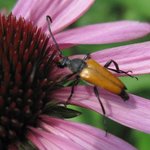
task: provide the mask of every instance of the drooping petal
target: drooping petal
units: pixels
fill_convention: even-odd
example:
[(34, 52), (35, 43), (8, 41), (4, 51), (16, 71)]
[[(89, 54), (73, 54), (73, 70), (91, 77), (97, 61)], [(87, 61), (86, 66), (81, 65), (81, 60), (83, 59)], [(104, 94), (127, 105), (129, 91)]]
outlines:
[(17, 18), (21, 16), (22, 16), (26, 19), (30, 19), (30, 16), (31, 10), (34, 6), (34, 5), (36, 2), (36, 0), (31, 0), (33, 1), (29, 0), (18, 0), (15, 6), (12, 11), (12, 12)]
[[(86, 12), (92, 4), (93, 4), (94, 0), (85, 0), (87, 1), (79, 0), (72, 0), (70, 4), (70, 0), (68, 0), (69, 4), (69, 6), (68, 4), (66, 8), (66, 6), (62, 8), (62, 9), (57, 12), (57, 16), (55, 17), (54, 15), (54, 21), (52, 25), (52, 31), (55, 33), (63, 29), (69, 25), (74, 22)], [(46, 29), (47, 31), (47, 26)]]
[[(124, 102), (120, 97), (110, 93), (104, 90), (100, 89), (99, 91), (101, 100), (104, 106), (106, 112), (106, 116), (126, 126), (142, 131), (148, 133), (150, 133), (150, 101), (144, 98), (129, 94), (130, 97), (128, 101)], [(100, 105), (95, 95), (91, 86), (77, 86), (75, 90), (74, 94), (70, 102), (72, 104), (91, 109), (97, 112), (102, 113)], [(55, 92), (53, 96), (59, 100), (63, 102), (65, 102), (67, 99), (70, 93), (70, 88), (65, 88)]]
[[(116, 61), (120, 69), (124, 71), (128, 71), (130, 70), (133, 72), (130, 74), (135, 75), (147, 74), (150, 73), (150, 42), (142, 42), (144, 43), (132, 44), (126, 46), (122, 46), (106, 49), (92, 53), (90, 54), (92, 59), (96, 60), (98, 62), (103, 65), (107, 63), (108, 61), (112, 60)], [(68, 71), (64, 69), (60, 71), (56, 70), (55, 73), (58, 74), (64, 74)], [(74, 55), (74, 56), (70, 58), (79, 58), (83, 59), (84, 57), (84, 55)], [(114, 68), (114, 67), (113, 63), (110, 67), (110, 68)], [(124, 75), (126, 74), (117, 74), (119, 76)]]
[[(44, 150), (46, 149), (47, 150), (51, 149), (60, 150), (67, 150), (65, 149), (74, 150), (81, 150), (83, 147), (79, 145), (68, 139), (62, 137), (58, 135), (52, 134), (51, 132), (47, 132), (43, 130), (37, 128), (29, 127), (30, 130), (28, 134), (28, 137), (31, 141), (32, 142), (39, 148), (40, 148), (38, 143), (33, 140), (33, 136), (41, 142), (44, 146)], [(32, 134), (32, 138), (31, 136)]]
[(74, 22), (87, 11), (92, 4), (93, 4), (94, 0), (85, 0), (87, 1), (79, 0), (64, 0), (66, 1), (58, 0), (44, 0), (46, 1), (40, 0), (20, 0), (18, 2), (13, 10), (13, 14), (17, 16), (17, 17), (22, 16), (26, 19), (28, 20), (32, 20), (34, 24), (38, 25), (38, 26), (43, 28), (43, 31), (48, 31), (47, 25), (46, 18), (47, 15), (51, 16), (53, 22), (51, 25), (51, 26), (53, 33), (55, 33), (63, 29), (69, 25)]
[(73, 142), (82, 147), (82, 149), (89, 150), (109, 150), (132, 149), (136, 149), (124, 141), (110, 134), (108, 134), (108, 136), (105, 135), (105, 131), (92, 127), (91, 126), (79, 123), (76, 123), (60, 119), (52, 118), (51, 118), (47, 116), (41, 116), (41, 123), (40, 125), (42, 129), (46, 130), (46, 131), (61, 137), (65, 139), (73, 141)]
[(150, 24), (146, 23), (143, 23), (135, 21), (117, 21), (119, 22), (104, 23), (92, 25), (90, 25), (69, 30), (62, 32), (56, 35), (55, 36), (57, 41), (61, 46), (61, 44), (66, 45), (64, 44), (69, 45), (88, 44), (100, 44), (113, 43), (127, 41), (135, 39), (141, 37), (145, 36), (145, 35), (150, 33)]
[(37, 134), (30, 132), (27, 134), (27, 138), (37, 147), (41, 150), (45, 150), (45, 148), (42, 142), (37, 138)]
[[(118, 64), (121, 70), (128, 71), (128, 70), (132, 70), (133, 74), (143, 74), (150, 73), (150, 42), (143, 42), (145, 43), (132, 44), (130, 45), (117, 47), (108, 49), (101, 51), (96, 52), (91, 54), (91, 57), (100, 63), (104, 64), (108, 61), (112, 59), (113, 60), (115, 60)], [(112, 67), (113, 69), (113, 65), (111, 65)]]
[[(112, 60), (116, 61), (120, 69), (124, 71), (132, 71), (131, 75), (137, 75), (146, 74), (150, 73), (150, 42), (142, 42), (144, 43), (132, 44), (125, 46), (121, 46), (113, 48), (106, 49), (92, 53), (90, 54), (92, 59), (96, 60), (98, 62), (103, 65), (107, 63), (108, 61)], [(67, 69), (55, 69), (53, 73), (56, 77), (62, 75), (64, 75), (69, 72), (68, 71)], [(70, 57), (71, 59), (74, 58), (79, 58), (83, 59), (84, 57), (84, 55), (75, 55)], [(115, 68), (113, 64), (109, 67), (111, 68)], [(126, 75), (124, 74), (116, 74), (119, 76)], [(115, 73), (114, 71), (113, 73)]]

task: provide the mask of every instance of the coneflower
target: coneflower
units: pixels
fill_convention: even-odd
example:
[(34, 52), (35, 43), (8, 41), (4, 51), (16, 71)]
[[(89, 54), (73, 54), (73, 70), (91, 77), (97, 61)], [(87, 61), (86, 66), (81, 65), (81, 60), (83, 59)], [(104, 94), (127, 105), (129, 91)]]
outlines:
[[(59, 59), (58, 51), (54, 45), (53, 41), (50, 39), (46, 20), (46, 16), (50, 15), (53, 20), (51, 27), (54, 35), (58, 43), (60, 48), (68, 47), (79, 44), (98, 44), (126, 41), (144, 36), (150, 32), (150, 24), (131, 21), (123, 21), (111, 23), (97, 24), (61, 32), (59, 32), (75, 21), (87, 10), (94, 1), (90, 0), (85, 1), (79, 0), (68, 1), (58, 0), (54, 1), (50, 0), (42, 1), (19, 0), (9, 16), (0, 15), (0, 149), (18, 150), (18, 148), (48, 150), (53, 149), (58, 150), (62, 149), (66, 150), (89, 149), (93, 150), (108, 149), (136, 149), (124, 141), (110, 134), (105, 137), (105, 131), (83, 124), (64, 120), (70, 118), (80, 115), (80, 112), (65, 107), (66, 101), (70, 93), (70, 87), (63, 87), (63, 84), (58, 84), (59, 79), (68, 72), (65, 69), (61, 70), (57, 67), (56, 63)], [(111, 118), (127, 126), (149, 133), (150, 131), (150, 112), (149, 110), (150, 102), (131, 94), (129, 101), (125, 103), (117, 96), (100, 89), (101, 93), (100, 97), (106, 110), (106, 115)], [(92, 58), (102, 63), (106, 62), (110, 59), (114, 59), (119, 63), (121, 70), (133, 70), (133, 74), (138, 74), (149, 73), (150, 69), (148, 68), (150, 53), (149, 54), (150, 41), (144, 43), (136, 44), (119, 47), (91, 54)], [(92, 91), (90, 86), (77, 86), (74, 95), (69, 103), (94, 110), (101, 113), (101, 109), (95, 96)]]

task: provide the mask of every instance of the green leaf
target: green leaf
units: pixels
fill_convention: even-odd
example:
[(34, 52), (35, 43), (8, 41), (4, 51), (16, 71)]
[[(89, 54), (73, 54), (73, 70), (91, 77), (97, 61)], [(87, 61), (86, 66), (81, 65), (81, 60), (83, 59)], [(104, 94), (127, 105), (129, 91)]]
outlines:
[(64, 106), (53, 106), (51, 107), (47, 108), (44, 113), (48, 114), (50, 116), (54, 116), (60, 118), (73, 118), (78, 116), (82, 113), (81, 112), (74, 110), (70, 108), (68, 108)]

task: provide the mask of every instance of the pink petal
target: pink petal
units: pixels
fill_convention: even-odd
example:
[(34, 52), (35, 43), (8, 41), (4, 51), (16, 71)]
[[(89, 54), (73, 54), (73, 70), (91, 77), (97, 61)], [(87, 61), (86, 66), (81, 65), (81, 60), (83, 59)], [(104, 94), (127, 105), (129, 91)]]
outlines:
[[(72, 122), (67, 121), (65, 120), (53, 118), (51, 118), (47, 116), (42, 116), (41, 119), (42, 121), (40, 126), (48, 132), (59, 135), (59, 133), (61, 133), (60, 135), (61, 137), (63, 133), (64, 134), (63, 137), (66, 138), (67, 138), (67, 140), (71, 139), (73, 142), (83, 147), (83, 149), (92, 150), (97, 150), (101, 149), (108, 150), (132, 149), (136, 149), (124, 141), (110, 134), (109, 133), (107, 137), (105, 134), (105, 131), (92, 127), (88, 125)], [(64, 137), (65, 134), (66, 137)]]
[(31, 0), (33, 1), (29, 0), (21, 0), (17, 1), (17, 2), (15, 6), (12, 11), (13, 14), (17, 17), (23, 16), (25, 19), (31, 19), (29, 18), (28, 18), (30, 13), (31, 13), (31, 10), (29, 9), (33, 8), (36, 1), (37, 0)]
[[(47, 132), (43, 130), (36, 128), (34, 128), (30, 127), (30, 130), (28, 134), (29, 137), (31, 133), (32, 134), (43, 144), (45, 149), (47, 150), (51, 149), (60, 150), (77, 150), (77, 149), (81, 150), (82, 146), (80, 146), (77, 144), (76, 144), (70, 140), (66, 139), (67, 138), (62, 138), (61, 136), (53, 134), (49, 132)], [(32, 138), (29, 139), (32, 141)]]
[[(43, 4), (43, 1), (41, 0), (31, 0), (33, 1), (27, 0), (19, 0), (16, 4), (13, 10), (12, 9), (13, 14), (17, 17), (23, 16), (25, 19), (30, 20), (34, 20), (36, 22), (38, 21), (42, 14), (44, 17), (44, 12), (45, 14), (47, 10), (48, 11), (53, 14), (54, 12), (54, 6), (55, 8), (57, 3), (57, 6), (59, 2), (59, 5), (62, 5), (62, 1), (61, 3), (60, 0), (54, 0), (56, 1), (50, 0), (45, 0)], [(38, 7), (38, 11), (36, 11), (37, 9)], [(48, 15), (47, 13), (45, 16), (45, 18), (47, 14)]]
[[(126, 126), (142, 131), (148, 133), (150, 133), (150, 101), (141, 97), (136, 96), (130, 94), (130, 98), (128, 101), (124, 102), (120, 97), (110, 93), (104, 90), (100, 89), (99, 91), (101, 100), (105, 108), (106, 114), (106, 116)], [(75, 90), (75, 93), (72, 98), (70, 102), (72, 104), (91, 109), (100, 113), (102, 113), (100, 105), (95, 95), (91, 86), (77, 86)], [(63, 88), (63, 89), (56, 91), (52, 97), (61, 101), (64, 102), (66, 101), (70, 93), (70, 88)]]
[(135, 39), (146, 35), (150, 33), (150, 24), (133, 21), (117, 21), (119, 22), (103, 23), (99, 24), (91, 25), (86, 26), (77, 28), (62, 32), (54, 36), (59, 44), (68, 45), (87, 44), (100, 44), (113, 43), (127, 41)]
[[(95, 52), (91, 54), (91, 58), (103, 65), (110, 60), (115, 60), (119, 66), (120, 69), (124, 71), (128, 71), (130, 70), (132, 71), (131, 75), (135, 75), (146, 74), (150, 73), (150, 42), (145, 42), (143, 43), (133, 44), (125, 46), (123, 46), (112, 48), (107, 49), (100, 51)], [(55, 77), (66, 76), (67, 73), (71, 73), (66, 68), (62, 69), (58, 69), (54, 68), (56, 69), (53, 72), (54, 75), (55, 73)], [(84, 55), (75, 55), (70, 57), (71, 59), (75, 58), (79, 58), (83, 59), (84, 57)], [(116, 74), (119, 76), (126, 75), (124, 74)], [(114, 68), (114, 67), (113, 63), (110, 67), (110, 68)], [(115, 73), (114, 71), (113, 73)]]
[(30, 131), (27, 135), (28, 140), (29, 140), (37, 147), (41, 150), (45, 150), (44, 146), (39, 139), (38, 139), (36, 134), (31, 132)]
[[(70, 0), (68, 0), (69, 4), (66, 8), (66, 6), (62, 8), (54, 19), (54, 21), (52, 25), (52, 28), (53, 32), (57, 32), (63, 29), (69, 25), (74, 22), (85, 13), (94, 2), (94, 0), (85, 0), (87, 1), (79, 0), (72, 0), (70, 4)], [(47, 31), (47, 28), (46, 29)]]
[(93, 4), (94, 0), (85, 0), (87, 1), (79, 0), (55, 0), (45, 0), (43, 3), (43, 0), (31, 0), (33, 1), (27, 0), (20, 0), (18, 2), (13, 10), (13, 14), (15, 14), (18, 18), (21, 14), (21, 16), (25, 16), (23, 17), (28, 20), (32, 20), (34, 24), (38, 25), (38, 26), (43, 28), (45, 32), (48, 31), (47, 23), (46, 18), (47, 15), (50, 15), (53, 21), (52, 25), (51, 26), (53, 33), (56, 32), (57, 32), (63, 29), (75, 21), (87, 11), (92, 4)]
[(141, 74), (150, 73), (150, 42), (143, 42), (145, 43), (134, 44), (112, 48), (101, 51), (96, 52), (91, 54), (91, 57), (100, 63), (104, 64), (108, 61), (112, 59), (116, 61), (118, 64), (121, 70), (128, 71), (128, 70), (132, 70), (133, 74)]
[[(113, 48), (111, 48), (100, 51), (95, 52), (91, 54), (91, 58), (103, 65), (110, 60), (115, 60), (119, 66), (120, 69), (126, 71), (130, 70), (133, 72), (130, 74), (135, 75), (146, 74), (150, 73), (150, 42), (142, 42), (144, 43), (132, 44), (125, 46), (121, 46)], [(56, 69), (54, 73), (59, 74), (57, 75), (63, 74), (65, 75), (67, 71), (66, 69)], [(73, 55), (75, 56), (71, 56), (70, 58), (84, 58), (84, 55)], [(109, 67), (114, 68), (113, 64)], [(123, 74), (116, 74), (119, 75), (125, 75)]]

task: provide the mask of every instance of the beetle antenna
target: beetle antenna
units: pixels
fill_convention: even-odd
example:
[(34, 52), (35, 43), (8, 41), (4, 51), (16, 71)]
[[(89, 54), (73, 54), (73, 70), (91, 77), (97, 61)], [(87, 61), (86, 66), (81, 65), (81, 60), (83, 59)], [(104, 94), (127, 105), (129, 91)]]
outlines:
[(53, 41), (55, 45), (57, 50), (59, 50), (60, 54), (62, 54), (57, 42), (56, 41), (56, 40), (53, 34), (50, 26), (52, 22), (52, 18), (51, 17), (47, 15), (46, 17), (48, 25), (48, 29)]

